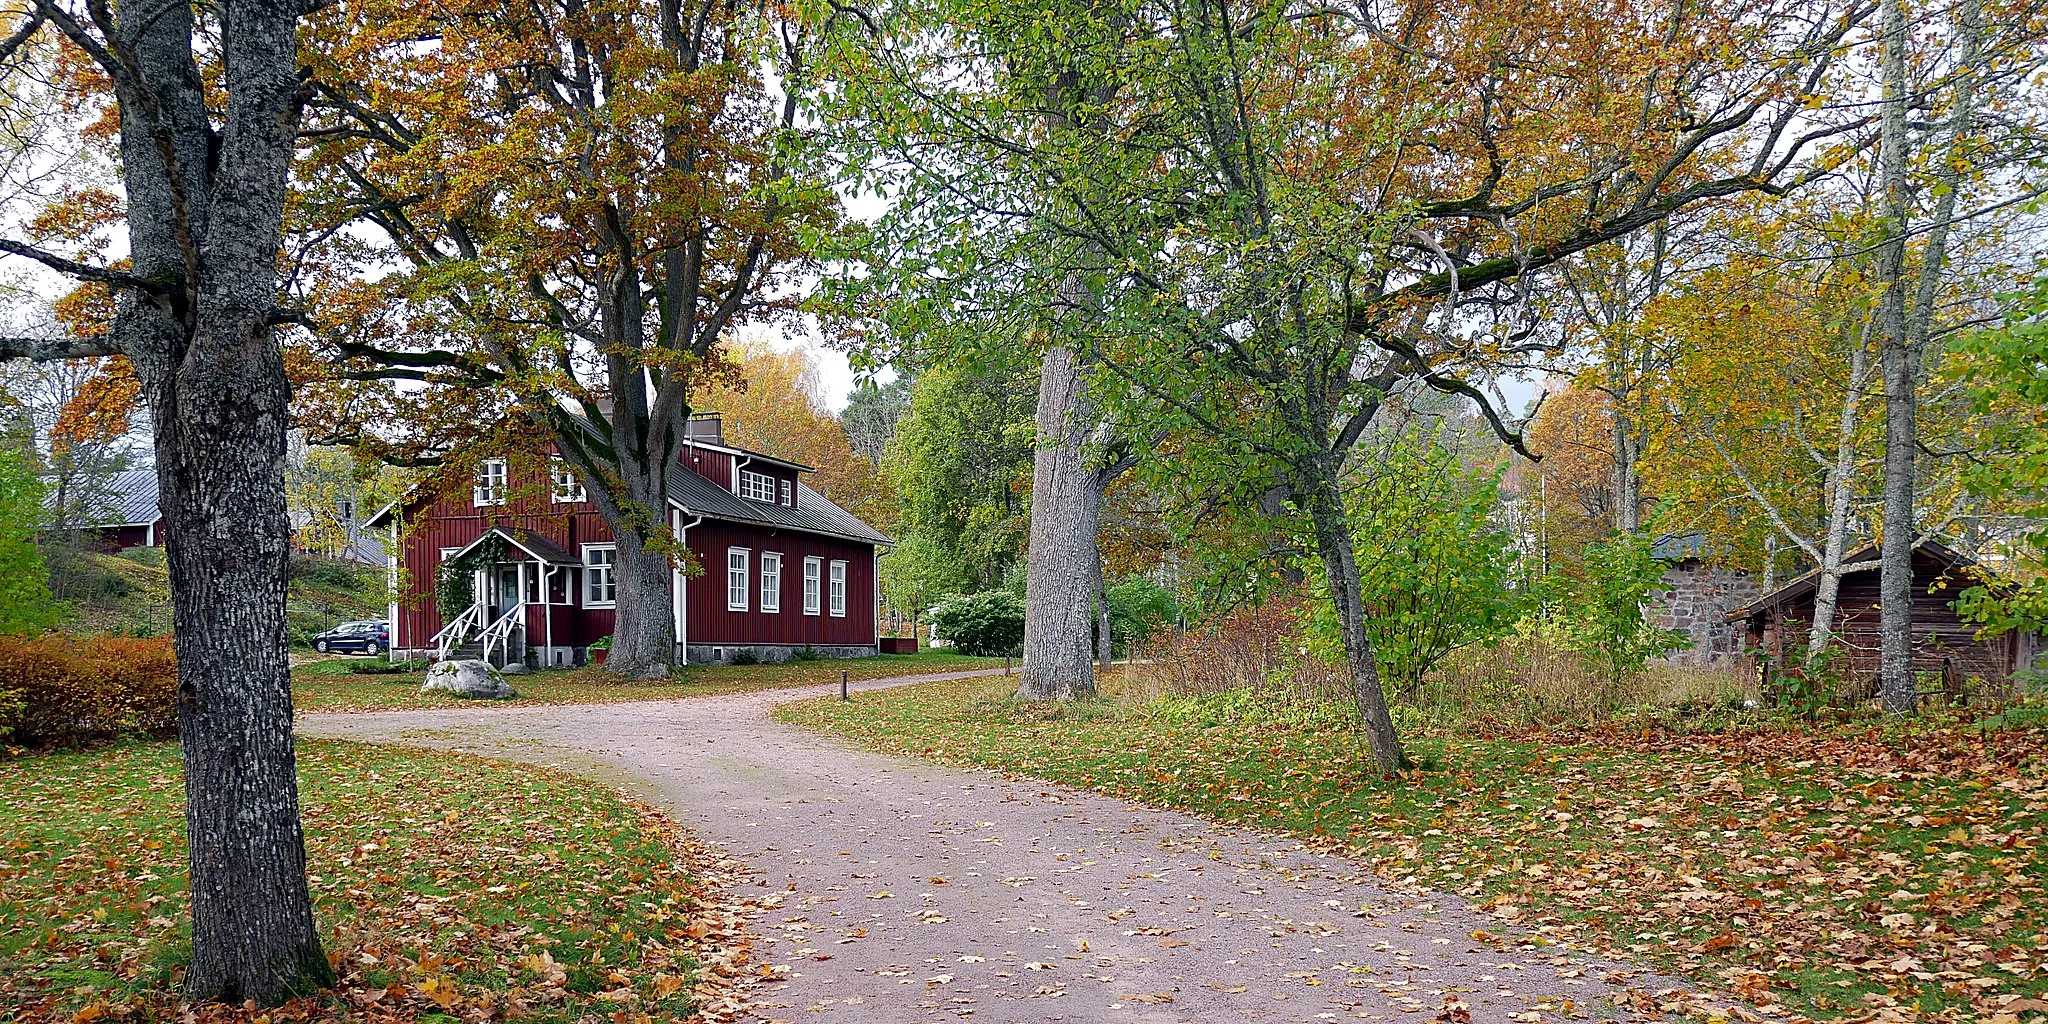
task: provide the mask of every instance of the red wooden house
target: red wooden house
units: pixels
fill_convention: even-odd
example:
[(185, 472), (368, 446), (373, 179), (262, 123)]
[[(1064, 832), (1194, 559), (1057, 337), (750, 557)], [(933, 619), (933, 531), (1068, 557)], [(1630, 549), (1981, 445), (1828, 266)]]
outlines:
[[(586, 663), (590, 644), (611, 635), (618, 594), (613, 575), (615, 540), (572, 469), (557, 459), (484, 459), (472, 487), (459, 494), (420, 492), (378, 513), (367, 525), (390, 530), (391, 570), (403, 583), (403, 597), (390, 608), (394, 658), (470, 656), (547, 668)], [(801, 464), (725, 445), (717, 415), (692, 417), (679, 461), (687, 471), (668, 474), (668, 523), (705, 570), (694, 578), (672, 573), (669, 600), (681, 657), (690, 663), (730, 662), (745, 652), (762, 661), (780, 661), (800, 652), (843, 658), (877, 653), (877, 558), (890, 539), (804, 484)], [(436, 581), (444, 564), (471, 573), (473, 603), (444, 617), (436, 602)]]

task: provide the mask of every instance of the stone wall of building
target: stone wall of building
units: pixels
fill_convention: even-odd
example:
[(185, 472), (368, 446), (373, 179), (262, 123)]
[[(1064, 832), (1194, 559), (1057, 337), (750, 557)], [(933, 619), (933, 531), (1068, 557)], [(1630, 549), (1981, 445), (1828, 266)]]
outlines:
[(1661, 628), (1680, 631), (1692, 639), (1691, 648), (1673, 653), (1666, 659), (1674, 663), (1694, 665), (1716, 664), (1741, 655), (1747, 639), (1740, 624), (1726, 622), (1727, 614), (1762, 595), (1757, 581), (1751, 574), (1727, 570), (1691, 558), (1672, 565), (1664, 574), (1665, 588), (1651, 597), (1654, 621)]

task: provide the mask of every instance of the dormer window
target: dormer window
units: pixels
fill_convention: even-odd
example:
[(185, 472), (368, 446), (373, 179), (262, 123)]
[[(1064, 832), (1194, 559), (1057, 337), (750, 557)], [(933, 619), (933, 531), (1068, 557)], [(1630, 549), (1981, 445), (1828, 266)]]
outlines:
[(505, 503), (508, 484), (508, 471), (506, 458), (491, 458), (480, 461), (473, 486), (473, 504), (477, 506), (498, 505)]
[(740, 496), (747, 499), (766, 503), (775, 503), (777, 499), (777, 480), (768, 474), (742, 469), (740, 473)]

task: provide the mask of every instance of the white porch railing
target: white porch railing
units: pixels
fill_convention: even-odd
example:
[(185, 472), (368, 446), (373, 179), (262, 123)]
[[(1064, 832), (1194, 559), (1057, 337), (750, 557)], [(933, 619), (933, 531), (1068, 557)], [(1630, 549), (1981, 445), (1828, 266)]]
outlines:
[(480, 639), (482, 661), (499, 664), (491, 658), (495, 647), (502, 659), (509, 657), (512, 632), (524, 624), (524, 602), (514, 605), (485, 629)]
[(446, 661), (450, 651), (464, 643), (474, 630), (483, 627), (487, 611), (483, 602), (479, 601), (449, 622), (429, 640), (435, 647), (437, 661)]

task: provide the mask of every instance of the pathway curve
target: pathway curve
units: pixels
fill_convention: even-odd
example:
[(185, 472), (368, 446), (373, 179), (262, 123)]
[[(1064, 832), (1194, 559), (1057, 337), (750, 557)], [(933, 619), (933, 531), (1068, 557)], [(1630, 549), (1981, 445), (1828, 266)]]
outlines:
[[(1465, 911), (1455, 896), (1432, 902), (1390, 892), (1350, 862), (1311, 853), (1295, 842), (1061, 787), (871, 753), (768, 719), (770, 704), (834, 691), (821, 687), (612, 705), (305, 715), (298, 726), (307, 735), (435, 746), (613, 775), (657, 800), (704, 838), (756, 867), (760, 883), (782, 896), (760, 923), (766, 959), (789, 967), (787, 982), (762, 989), (758, 1009), (767, 1019), (844, 1022), (1282, 1022), (1357, 1019), (1526, 1022), (1617, 1016), (1606, 997), (1616, 984), (1655, 991), (1675, 983), (1617, 965), (1520, 945), (1499, 949), (1474, 941), (1471, 932), (1501, 927)], [(855, 683), (859, 690), (977, 673)]]

